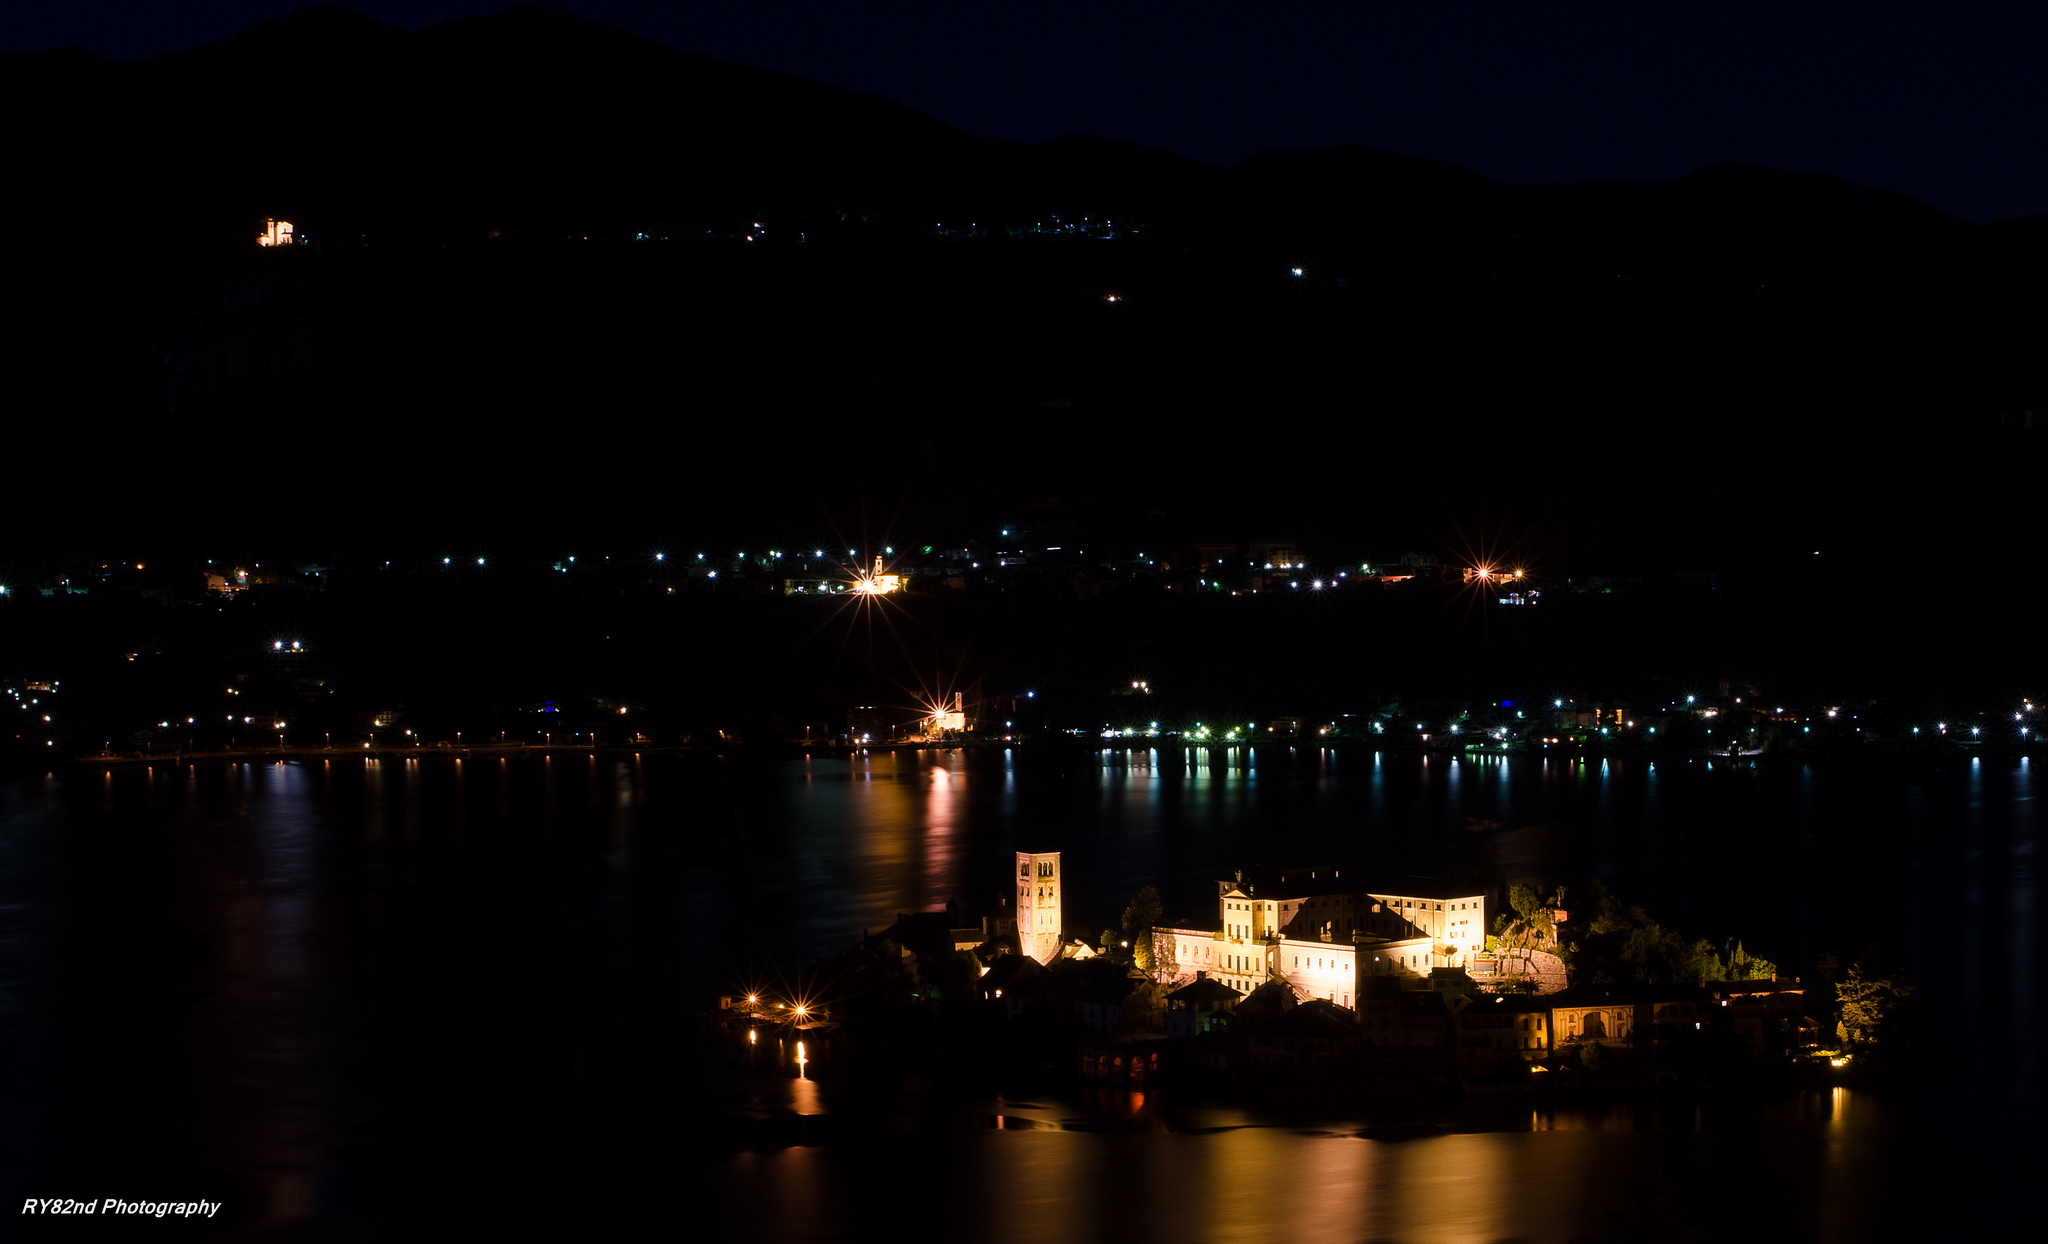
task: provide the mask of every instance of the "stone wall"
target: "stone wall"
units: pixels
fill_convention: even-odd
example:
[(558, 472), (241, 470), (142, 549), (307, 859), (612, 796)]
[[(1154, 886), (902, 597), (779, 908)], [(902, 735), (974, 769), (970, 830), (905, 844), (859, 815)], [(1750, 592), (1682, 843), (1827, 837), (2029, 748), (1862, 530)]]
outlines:
[(1497, 990), (1511, 983), (1533, 982), (1536, 994), (1558, 993), (1567, 986), (1564, 963), (1556, 954), (1543, 951), (1501, 951), (1469, 957), (1467, 965), (1468, 972), (1482, 989)]

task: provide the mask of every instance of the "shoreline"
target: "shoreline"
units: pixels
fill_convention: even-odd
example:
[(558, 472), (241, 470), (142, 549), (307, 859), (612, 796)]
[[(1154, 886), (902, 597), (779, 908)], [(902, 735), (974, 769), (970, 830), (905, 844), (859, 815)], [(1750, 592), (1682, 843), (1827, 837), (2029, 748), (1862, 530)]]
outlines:
[(1079, 740), (1062, 739), (1051, 744), (1017, 740), (910, 741), (853, 745), (782, 743), (756, 745), (723, 740), (719, 745), (688, 743), (439, 744), (398, 746), (278, 746), (193, 750), (161, 753), (103, 752), (62, 756), (40, 768), (187, 765), (203, 760), (246, 761), (329, 760), (349, 756), (385, 759), (525, 757), (559, 752), (575, 754), (676, 754), (852, 757), (861, 753), (944, 751), (1025, 751), (1055, 754), (1180, 751), (1235, 752), (1284, 746), (1292, 750), (1366, 751), (1451, 759), (1515, 759), (1697, 761), (1762, 764), (1870, 759), (1942, 761), (1983, 758), (2032, 758), (2037, 746), (1999, 747), (1987, 744), (1956, 744), (1936, 749), (1874, 745), (1852, 751), (1778, 752), (1666, 751), (1556, 747), (1459, 749), (1339, 739), (1308, 742), (1278, 739), (1230, 742), (1132, 741), (1088, 745)]

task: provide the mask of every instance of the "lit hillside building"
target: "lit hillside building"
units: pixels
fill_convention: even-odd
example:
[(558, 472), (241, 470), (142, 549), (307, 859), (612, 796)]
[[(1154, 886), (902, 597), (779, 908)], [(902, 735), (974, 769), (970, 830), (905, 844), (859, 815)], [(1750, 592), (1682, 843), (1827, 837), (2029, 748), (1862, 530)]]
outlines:
[(264, 232), (257, 237), (257, 245), (267, 247), (292, 245), (294, 241), (294, 227), (290, 222), (267, 218)]
[[(1288, 982), (1301, 996), (1325, 999), (1355, 1009), (1360, 976), (1427, 977), (1432, 970), (1483, 950), (1485, 934), (1485, 897), (1429, 889), (1419, 893), (1361, 889), (1341, 878), (1341, 870), (1305, 869), (1284, 872), (1261, 881), (1247, 881), (1243, 874), (1219, 883), (1218, 918), (1213, 927), (1159, 928), (1154, 935), (1155, 970), (1162, 982), (1185, 981), (1203, 973), (1244, 995), (1274, 978)], [(1256, 893), (1262, 883), (1269, 894)]]

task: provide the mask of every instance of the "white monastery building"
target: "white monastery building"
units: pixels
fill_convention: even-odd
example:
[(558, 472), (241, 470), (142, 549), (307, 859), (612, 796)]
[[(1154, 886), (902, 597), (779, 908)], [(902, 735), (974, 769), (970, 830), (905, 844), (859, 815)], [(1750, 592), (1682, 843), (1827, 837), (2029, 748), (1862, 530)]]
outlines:
[(1284, 979), (1305, 996), (1325, 999), (1354, 1008), (1361, 975), (1427, 976), (1433, 967), (1449, 967), (1483, 950), (1486, 933), (1485, 896), (1412, 885), (1406, 891), (1361, 888), (1362, 878), (1344, 879), (1339, 869), (1298, 869), (1249, 882), (1241, 871), (1231, 880), (1219, 881), (1218, 919), (1214, 927), (1158, 928), (1154, 936), (1155, 971), (1162, 983), (1185, 982), (1202, 973), (1245, 994), (1272, 979)]

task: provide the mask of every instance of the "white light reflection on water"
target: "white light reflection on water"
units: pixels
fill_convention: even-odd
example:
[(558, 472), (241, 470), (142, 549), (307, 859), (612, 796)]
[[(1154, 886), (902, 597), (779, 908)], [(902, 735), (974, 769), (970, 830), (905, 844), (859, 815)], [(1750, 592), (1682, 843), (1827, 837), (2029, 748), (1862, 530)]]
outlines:
[[(920, 890), (927, 895), (946, 894), (952, 881), (962, 870), (960, 843), (965, 837), (965, 776), (957, 776), (949, 764), (960, 764), (961, 753), (956, 750), (949, 753), (932, 753), (926, 776), (923, 841), (920, 852)], [(926, 760), (926, 754), (920, 753), (920, 761)]]

